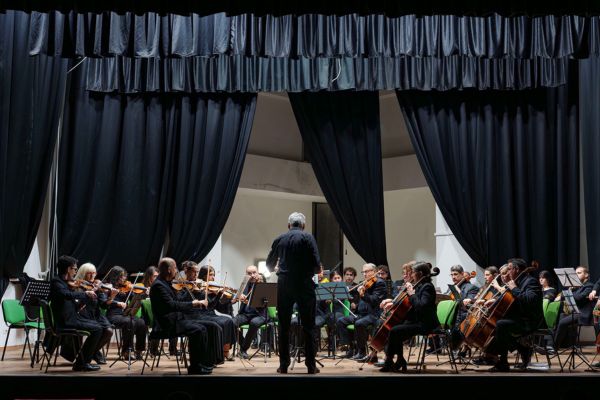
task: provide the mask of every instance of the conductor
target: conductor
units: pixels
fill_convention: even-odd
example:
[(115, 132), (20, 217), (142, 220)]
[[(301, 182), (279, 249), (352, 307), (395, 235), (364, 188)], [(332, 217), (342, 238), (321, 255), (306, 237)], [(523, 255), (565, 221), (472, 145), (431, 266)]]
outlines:
[(303, 330), (305, 347), (305, 362), (309, 374), (314, 374), (320, 372), (316, 365), (315, 357), (316, 353), (314, 335), (316, 302), (315, 293), (315, 284), (312, 279), (313, 275), (320, 271), (320, 260), (315, 239), (311, 234), (304, 232), (305, 224), (305, 215), (294, 211), (288, 218), (288, 231), (275, 239), (267, 259), (267, 265), (274, 266), (278, 263), (278, 273), (277, 309), (279, 317), (280, 330), (279, 339), (279, 354), (280, 366), (276, 372), (285, 374), (290, 363), (289, 340), (289, 333), (293, 304), (297, 303)]

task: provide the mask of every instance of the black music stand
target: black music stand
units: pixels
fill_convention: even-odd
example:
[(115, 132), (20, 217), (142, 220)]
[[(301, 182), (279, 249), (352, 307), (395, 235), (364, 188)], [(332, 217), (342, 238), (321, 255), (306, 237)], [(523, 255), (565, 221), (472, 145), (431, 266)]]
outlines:
[[(351, 297), (349, 293), (347, 285), (343, 282), (327, 282), (329, 283), (324, 283), (317, 286), (315, 292), (317, 301), (323, 301), (330, 300), (332, 305), (332, 316), (335, 316), (334, 308), (333, 305), (336, 301), (344, 307), (351, 315), (356, 316), (344, 303), (343, 300), (350, 300)], [(337, 338), (336, 321), (333, 321), (334, 331), (329, 333), (333, 335), (333, 343), (329, 342), (329, 347), (328, 356), (322, 358), (329, 358), (336, 359)]]
[(20, 303), (26, 311), (26, 318), (30, 321), (37, 322), (37, 337), (34, 346), (34, 351), (31, 357), (31, 368), (33, 368), (34, 364), (39, 361), (39, 347), (41, 343), (40, 336), (41, 327), (40, 308), (40, 300), (49, 301), (51, 284), (49, 281), (37, 280), (32, 280), (28, 282), (28, 284), (21, 298)]
[(266, 317), (265, 323), (268, 340), (264, 341), (263, 343), (249, 359), (251, 360), (258, 352), (262, 350), (264, 355), (264, 362), (267, 363), (267, 354), (270, 350), (269, 349), (271, 339), (273, 339), (273, 327), (270, 320), (268, 309), (268, 307), (277, 306), (277, 283), (256, 282), (248, 303), (249, 306), (257, 309), (260, 308), (264, 308)]
[[(578, 343), (581, 326), (578, 321), (578, 319), (580, 312), (578, 308), (573, 294), (570, 289), (564, 289), (562, 292), (562, 296), (564, 300), (564, 305), (569, 308), (571, 319), (571, 325), (576, 325), (576, 335), (569, 350), (569, 354), (565, 362), (561, 364), (561, 373), (565, 366), (568, 365), (569, 371), (576, 369), (580, 364), (586, 364), (590, 370), (594, 369), (589, 361), (582, 351)], [(582, 362), (576, 365), (575, 362), (575, 356)], [(579, 279), (576, 280), (580, 283)]]

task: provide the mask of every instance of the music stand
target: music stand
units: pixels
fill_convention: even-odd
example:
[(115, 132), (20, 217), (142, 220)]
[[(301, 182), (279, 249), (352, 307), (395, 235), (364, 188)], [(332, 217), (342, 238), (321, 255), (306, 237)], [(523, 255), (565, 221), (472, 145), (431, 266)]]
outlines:
[[(277, 283), (256, 282), (248, 303), (249, 306), (257, 309), (260, 308), (264, 308), (266, 316), (265, 324), (266, 326), (266, 332), (268, 332), (268, 340), (264, 341), (262, 345), (264, 356), (264, 362), (267, 363), (267, 354), (273, 332), (269, 315), (268, 308), (270, 306), (277, 306)], [(261, 345), (257, 350), (249, 359), (252, 359), (261, 349)]]
[[(347, 285), (343, 282), (330, 282), (328, 283), (324, 283), (317, 286), (315, 292), (317, 301), (323, 301), (330, 300), (332, 305), (332, 315), (335, 316), (333, 304), (337, 301), (340, 304), (352, 315), (356, 317), (356, 315), (344, 304), (343, 300), (350, 300), (351, 297), (349, 293)], [(334, 320), (334, 332), (329, 334), (333, 334), (333, 343), (329, 343), (330, 347), (332, 344), (332, 350), (331, 347), (328, 356), (323, 358), (330, 358), (336, 359), (337, 338), (336, 325)]]
[(571, 288), (580, 287), (583, 285), (576, 273), (575, 269), (571, 268), (556, 268), (554, 270), (562, 286), (566, 288)]
[[(49, 281), (37, 280), (32, 280), (27, 283), (27, 286), (20, 300), (20, 304), (28, 311), (26, 314), (26, 318), (32, 321), (37, 321), (37, 337), (34, 346), (34, 351), (31, 355), (31, 368), (33, 368), (34, 364), (38, 361), (40, 340), (41, 320), (39, 312), (40, 300), (49, 301), (51, 284)], [(35, 313), (36, 317), (35, 318), (31, 318), (29, 311), (33, 311), (34, 307), (37, 312)]]
[[(590, 362), (587, 359), (578, 345), (579, 334), (581, 327), (578, 322), (578, 317), (580, 313), (571, 289), (564, 289), (562, 292), (562, 296), (564, 300), (564, 307), (567, 307), (570, 312), (571, 320), (571, 325), (576, 325), (576, 332), (577, 332), (570, 349), (569, 355), (565, 361), (561, 366), (561, 371), (563, 370), (565, 365), (569, 365), (569, 371), (576, 369), (580, 364), (586, 364), (589, 369), (593, 369)], [(575, 357), (578, 357), (581, 363), (576, 366), (575, 363)], [(576, 280), (580, 283), (579, 279)]]

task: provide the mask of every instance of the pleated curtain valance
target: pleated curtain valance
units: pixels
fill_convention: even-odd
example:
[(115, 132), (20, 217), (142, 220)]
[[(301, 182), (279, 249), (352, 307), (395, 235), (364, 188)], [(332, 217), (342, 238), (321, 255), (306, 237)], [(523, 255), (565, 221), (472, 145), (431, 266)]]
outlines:
[(361, 15), (357, 14), (337, 15), (308, 14), (304, 15), (257, 15), (253, 14), (231, 15), (219, 13), (209, 15), (191, 14), (186, 15), (122, 12), (85, 12), (52, 10), (47, 12), (31, 12), (30, 49), (32, 55), (43, 53), (68, 57), (86, 56), (105, 57), (118, 55), (149, 58), (231, 55), (295, 58), (345, 57), (360, 58), (413, 56), (411, 57), (442, 57), (459, 56), (493, 58), (543, 58), (586, 57), (600, 54), (600, 24), (598, 16), (561, 15), (525, 16), (504, 16), (497, 14), (482, 16), (438, 15), (412, 15), (390, 16), (382, 14)]
[(484, 89), (522, 89), (538, 87), (554, 87), (566, 84), (569, 58), (491, 59), (454, 56), (440, 58), (429, 57), (325, 58), (275, 58), (232, 56), (223, 56), (156, 59), (119, 57), (101, 58), (87, 58), (84, 62), (88, 64), (86, 87), (89, 91), (127, 93), (160, 92), (277, 92), (281, 91), (294, 92), (328, 90), (391, 90), (395, 89), (442, 90), (471, 88)]

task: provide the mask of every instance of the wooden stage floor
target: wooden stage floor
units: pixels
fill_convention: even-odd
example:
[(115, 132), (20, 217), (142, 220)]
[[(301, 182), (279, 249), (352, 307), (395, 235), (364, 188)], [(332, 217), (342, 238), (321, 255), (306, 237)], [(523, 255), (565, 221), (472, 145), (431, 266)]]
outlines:
[[(148, 367), (141, 376), (142, 362), (138, 361), (128, 371), (126, 363), (117, 362), (112, 368), (108, 367), (117, 356), (112, 351), (108, 358), (109, 363), (97, 372), (73, 372), (69, 363), (59, 357), (56, 367), (52, 366), (46, 375), (38, 367), (30, 368), (28, 358), (20, 359), (20, 348), (9, 348), (4, 361), (0, 363), (0, 399), (42, 398), (65, 399), (83, 398), (88, 399), (116, 399), (108, 393), (122, 393), (124, 398), (127, 393), (145, 393), (157, 399), (205, 399), (207, 393), (217, 393), (225, 391), (242, 394), (249, 388), (256, 386), (268, 391), (258, 398), (286, 398), (274, 395), (279, 391), (337, 391), (336, 399), (375, 392), (384, 387), (423, 391), (434, 397), (447, 395), (449, 388), (468, 385), (469, 391), (484, 390), (489, 392), (486, 398), (502, 398), (506, 393), (494, 389), (500, 387), (519, 393), (534, 387), (537, 393), (554, 399), (596, 399), (600, 390), (600, 374), (580, 366), (573, 371), (560, 373), (558, 362), (555, 358), (550, 369), (545, 368), (545, 357), (531, 360), (535, 368), (524, 372), (490, 373), (488, 366), (480, 367), (459, 365), (459, 374), (454, 373), (448, 364), (439, 365), (435, 355), (427, 355), (424, 369), (420, 374), (410, 366), (407, 374), (381, 373), (374, 365), (365, 364), (363, 370), (358, 370), (361, 364), (348, 359), (323, 359), (319, 374), (309, 376), (303, 363), (297, 363), (287, 375), (276, 374), (278, 360), (274, 354), (264, 362), (264, 357), (258, 355), (249, 362), (236, 359), (216, 367), (210, 376), (191, 376), (178, 374), (174, 358), (161, 357), (160, 367), (151, 372)], [(590, 346), (583, 349), (590, 362), (595, 357), (595, 347)], [(444, 354), (439, 362), (448, 361)], [(566, 353), (560, 359), (568, 358)]]

